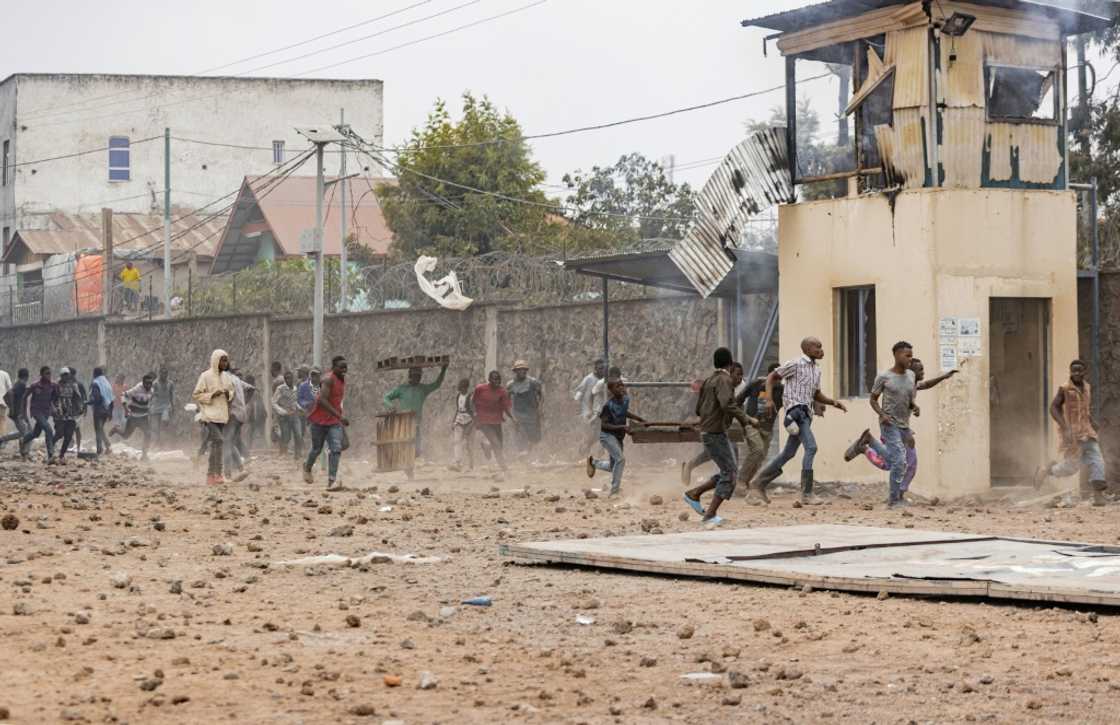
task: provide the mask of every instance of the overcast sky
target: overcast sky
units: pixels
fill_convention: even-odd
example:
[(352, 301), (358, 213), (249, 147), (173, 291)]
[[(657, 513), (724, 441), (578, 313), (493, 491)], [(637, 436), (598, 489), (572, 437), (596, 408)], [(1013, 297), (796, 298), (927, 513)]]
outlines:
[[(541, 133), (653, 113), (781, 85), (784, 63), (772, 48), (769, 58), (762, 55), (763, 30), (741, 28), (742, 19), (807, 5), (809, 0), (704, 0), (686, 3), (663, 0), (546, 0), (533, 8), (440, 37), (322, 71), (321, 76), (384, 80), (386, 143), (399, 142), (423, 120), (437, 97), (447, 98), (457, 111), (457, 98), (465, 89), (487, 96), (514, 114), (527, 134)], [(294, 43), (412, 5), (422, 0), (268, 0), (115, 0), (106, 4), (85, 0), (4, 1), (5, 42), (0, 46), (0, 78), (16, 72), (109, 72), (143, 74), (189, 74)], [(780, 92), (669, 118), (534, 142), (534, 153), (556, 185), (565, 171), (613, 162), (621, 155), (635, 150), (655, 159), (675, 155), (679, 179), (701, 184), (715, 164), (687, 165), (721, 156), (742, 138), (745, 119), (765, 117), (783, 99)], [(312, 44), (223, 70), (235, 74), (447, 10), (447, 14), (338, 49), (270, 68), (255, 75), (292, 75), (389, 48), (528, 5), (533, 0), (479, 0), (453, 11), (471, 0), (429, 0), (406, 12)], [(834, 80), (820, 80), (801, 86), (825, 114), (836, 106)], [(324, 108), (324, 120), (334, 120), (338, 109)]]

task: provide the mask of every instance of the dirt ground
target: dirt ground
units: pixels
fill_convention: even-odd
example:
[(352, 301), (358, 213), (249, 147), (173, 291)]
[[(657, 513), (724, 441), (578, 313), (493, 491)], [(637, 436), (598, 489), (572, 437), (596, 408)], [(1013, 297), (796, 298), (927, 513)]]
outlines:
[[(471, 475), (425, 466), (410, 483), (402, 474), (375, 475), (363, 453), (348, 452), (343, 465), (345, 491), (333, 493), (302, 483), (292, 461), (264, 455), (244, 483), (207, 488), (189, 462), (136, 463), (120, 458), (59, 468), (16, 461), (10, 448), (0, 451), (0, 512), (19, 517), (18, 528), (0, 531), (0, 712), (14, 722), (520, 722), (1092, 722), (1115, 722), (1120, 703), (1120, 618), (1108, 612), (969, 601), (870, 596), (512, 564), (497, 555), (500, 542), (639, 534), (652, 518), (665, 533), (692, 529), (673, 465), (630, 467), (621, 500), (585, 497), (588, 479), (578, 466), (522, 466), (500, 483), (487, 470)], [(889, 513), (880, 503), (884, 490), (850, 489), (821, 508), (794, 509), (788, 492), (765, 510), (734, 500), (725, 507), (731, 527), (831, 522), (1116, 543), (1118, 506), (1024, 510), (1005, 503), (944, 504)], [(363, 557), (380, 555), (349, 565), (283, 563), (324, 554)], [(698, 671), (721, 674), (707, 684), (681, 677)], [(478, 594), (493, 597), (490, 608), (460, 604)]]

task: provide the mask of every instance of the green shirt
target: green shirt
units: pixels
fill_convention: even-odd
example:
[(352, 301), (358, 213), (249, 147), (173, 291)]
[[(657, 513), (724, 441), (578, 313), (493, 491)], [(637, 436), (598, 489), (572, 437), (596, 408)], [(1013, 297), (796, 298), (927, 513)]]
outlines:
[(391, 407), (395, 401), (399, 410), (403, 412), (414, 412), (418, 420), (421, 416), (424, 403), (427, 397), (433, 392), (440, 388), (444, 380), (446, 369), (441, 369), (440, 374), (433, 383), (414, 385), (406, 383), (395, 388), (384, 396), (385, 405)]

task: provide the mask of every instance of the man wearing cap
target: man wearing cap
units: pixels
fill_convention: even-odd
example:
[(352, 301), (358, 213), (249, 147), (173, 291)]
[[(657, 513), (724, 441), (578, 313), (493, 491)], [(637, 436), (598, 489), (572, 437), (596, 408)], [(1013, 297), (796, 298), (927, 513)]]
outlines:
[(415, 419), (415, 454), (417, 458), (422, 457), (422, 413), (424, 404), (428, 396), (442, 386), (447, 369), (446, 363), (441, 368), (438, 376), (434, 382), (427, 384), (422, 383), (422, 368), (409, 368), (408, 373), (408, 382), (395, 388), (384, 396), (385, 405), (397, 411), (414, 413)]
[(522, 454), (528, 453), (541, 439), (541, 414), (542, 384), (538, 379), (528, 376), (529, 364), (523, 360), (517, 360), (512, 367), (514, 377), (507, 386), (512, 405), (512, 415), (514, 420), (515, 450)]

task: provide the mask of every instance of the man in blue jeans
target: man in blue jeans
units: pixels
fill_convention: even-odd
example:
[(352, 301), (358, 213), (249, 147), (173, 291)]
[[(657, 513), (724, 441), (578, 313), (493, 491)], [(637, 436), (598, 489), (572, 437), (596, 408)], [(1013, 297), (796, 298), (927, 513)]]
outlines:
[[(801, 356), (782, 365), (768, 375), (765, 388), (766, 400), (765, 411), (769, 412), (773, 406), (775, 386), (782, 382), (782, 401), (786, 408), (784, 424), (789, 435), (782, 451), (761, 470), (752, 486), (752, 492), (764, 503), (769, 503), (765, 488), (782, 474), (782, 467), (796, 455), (798, 448), (804, 447), (801, 478), (801, 505), (818, 505), (822, 502), (814, 494), (813, 467), (817, 444), (812, 432), (812, 422), (815, 403), (834, 407), (846, 413), (847, 409), (843, 403), (825, 396), (820, 390), (821, 370), (817, 362), (824, 357), (823, 344), (816, 337), (808, 337), (801, 341)], [(761, 409), (759, 414), (762, 418), (764, 413)]]
[[(716, 350), (713, 356), (714, 372), (702, 383), (695, 411), (700, 420), (698, 425), (704, 449), (719, 469), (709, 480), (685, 492), (684, 500), (693, 510), (702, 515), (704, 524), (718, 526), (724, 522), (718, 514), (719, 506), (734, 493), (738, 465), (735, 449), (727, 433), (734, 420), (738, 420), (744, 428), (758, 425), (758, 421), (746, 415), (737, 402), (730, 372), (733, 365), (732, 355), (729, 349), (722, 347)], [(700, 502), (701, 495), (714, 490), (714, 494), (706, 510)]]
[(903, 504), (903, 485), (907, 468), (907, 446), (913, 436), (909, 426), (911, 413), (914, 407), (917, 387), (916, 375), (911, 369), (913, 355), (912, 344), (901, 340), (893, 346), (894, 365), (877, 376), (872, 388), (869, 403), (879, 418), (882, 443), (872, 439), (867, 442), (888, 463), (890, 483), (888, 505), (891, 509)]
[(332, 372), (322, 380), (322, 385), (308, 416), (311, 434), (311, 449), (304, 465), (304, 481), (309, 484), (313, 483), (312, 467), (326, 444), (329, 450), (327, 491), (335, 490), (341, 454), (344, 447), (344, 428), (350, 425), (343, 412), (343, 403), (345, 392), (345, 379), (348, 369), (347, 360), (342, 356), (336, 356), (332, 361)]
[(55, 435), (50, 421), (52, 413), (58, 403), (59, 391), (58, 387), (51, 379), (51, 367), (43, 366), (40, 371), (40, 379), (30, 386), (25, 397), (27, 413), (26, 418), (34, 423), (34, 428), (21, 439), (20, 454), (26, 461), (31, 442), (41, 434), (44, 436), (47, 453), (47, 463), (52, 466), (55, 462), (54, 451)]
[(629, 411), (630, 400), (626, 393), (625, 385), (620, 378), (614, 377), (607, 380), (607, 385), (610, 396), (600, 412), (601, 430), (599, 437), (600, 442), (609, 455), (609, 461), (597, 460), (590, 456), (587, 461), (587, 474), (589, 478), (593, 477), (596, 470), (608, 471), (612, 473), (610, 497), (619, 496), (622, 476), (625, 466), (623, 446), (625, 436), (629, 431), (628, 421), (633, 420), (645, 423), (644, 419)]

